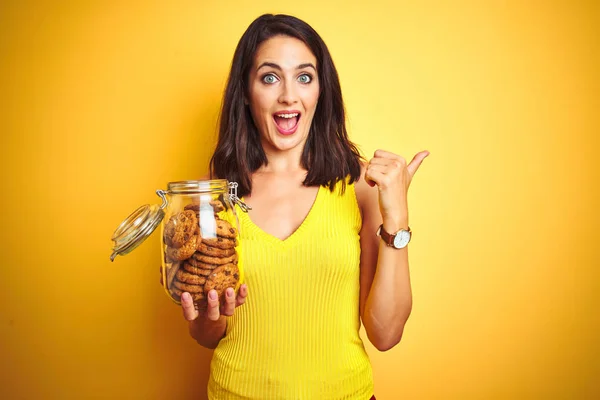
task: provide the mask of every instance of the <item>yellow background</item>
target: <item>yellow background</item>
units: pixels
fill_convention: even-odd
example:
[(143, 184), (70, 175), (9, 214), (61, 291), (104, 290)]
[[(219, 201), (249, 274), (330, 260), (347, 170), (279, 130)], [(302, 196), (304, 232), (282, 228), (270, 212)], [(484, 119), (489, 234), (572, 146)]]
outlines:
[(285, 12), (304, 18), (324, 37), (339, 70), (348, 112), (351, 136), (368, 157), (378, 147), (409, 157), (423, 148), (432, 152), (414, 179), (409, 198), (414, 239), (410, 247), (414, 308), (400, 346), (380, 354), (369, 345), (378, 399), (588, 399), (600, 397), (598, 233), (600, 167), (598, 162), (600, 93), (599, 2), (569, 1), (523, 2), (519, 1), (331, 2), (308, 0), (303, 2), (233, 1), (122, 2), (116, 1), (2, 1), (0, 8), (0, 169), (2, 173), (2, 274), (0, 278), (0, 399), (204, 399), (210, 353), (191, 340), (180, 312), (159, 287), (159, 238), (155, 235), (134, 252), (110, 264), (110, 236), (122, 219), (141, 204), (160, 202), (153, 190), (166, 188), (167, 181), (197, 178), (205, 172), (214, 141), (220, 98), (235, 45), (248, 24), (263, 12)]

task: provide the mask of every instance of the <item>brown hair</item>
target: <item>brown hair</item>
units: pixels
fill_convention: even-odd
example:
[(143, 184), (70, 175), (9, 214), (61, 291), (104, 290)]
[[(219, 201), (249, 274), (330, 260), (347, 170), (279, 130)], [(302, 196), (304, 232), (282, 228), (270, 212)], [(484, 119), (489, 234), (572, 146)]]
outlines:
[(255, 53), (261, 43), (277, 35), (289, 36), (303, 41), (316, 57), (320, 91), (318, 102), (301, 159), (302, 166), (308, 170), (303, 186), (327, 186), (332, 192), (337, 182), (341, 180), (344, 191), (347, 176), (351, 184), (360, 178), (360, 162), (362, 158), (356, 146), (349, 140), (345, 122), (345, 112), (338, 74), (326, 45), (314, 29), (300, 19), (287, 15), (264, 14), (253, 21), (242, 36), (236, 48), (223, 100), (219, 124), (219, 135), (217, 145), (210, 162), (210, 170), (212, 178), (220, 178), (238, 182), (238, 196), (242, 196), (252, 192), (251, 174), (268, 162), (261, 144), (258, 131), (253, 121), (249, 108), (243, 100), (248, 97), (248, 79)]

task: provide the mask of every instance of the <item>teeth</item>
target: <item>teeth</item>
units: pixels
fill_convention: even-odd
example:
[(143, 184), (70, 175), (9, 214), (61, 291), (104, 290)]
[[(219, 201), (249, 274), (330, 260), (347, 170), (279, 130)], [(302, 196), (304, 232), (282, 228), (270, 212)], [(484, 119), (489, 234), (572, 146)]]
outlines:
[(298, 113), (294, 113), (290, 114), (276, 114), (277, 117), (286, 118), (290, 118), (297, 117), (298, 115)]

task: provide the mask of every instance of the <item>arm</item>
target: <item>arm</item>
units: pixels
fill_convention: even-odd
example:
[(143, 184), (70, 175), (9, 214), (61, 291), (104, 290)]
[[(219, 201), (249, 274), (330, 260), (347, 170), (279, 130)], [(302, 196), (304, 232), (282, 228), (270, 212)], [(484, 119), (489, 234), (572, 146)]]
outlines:
[[(381, 223), (388, 233), (394, 233), (408, 226), (407, 190), (414, 173), (428, 153), (424, 152), (418, 154), (408, 166), (402, 158), (391, 153), (376, 151), (375, 157), (363, 171), (362, 178), (356, 185), (357, 197), (363, 218), (363, 223), (360, 234), (361, 246), (360, 297), (360, 315), (370, 341), (380, 351), (388, 350), (395, 346), (401, 339), (405, 325), (412, 309), (412, 294), (411, 290), (407, 247), (400, 249), (389, 247), (375, 234)], [(370, 187), (369, 180), (377, 185), (377, 189)]]

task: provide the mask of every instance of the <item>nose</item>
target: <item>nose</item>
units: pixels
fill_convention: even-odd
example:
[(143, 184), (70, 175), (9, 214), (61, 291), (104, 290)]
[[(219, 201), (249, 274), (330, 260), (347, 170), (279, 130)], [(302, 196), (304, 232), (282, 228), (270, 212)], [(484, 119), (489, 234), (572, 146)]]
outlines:
[(293, 82), (288, 81), (281, 86), (281, 92), (278, 100), (280, 103), (285, 104), (291, 105), (297, 102), (297, 96), (296, 89)]

